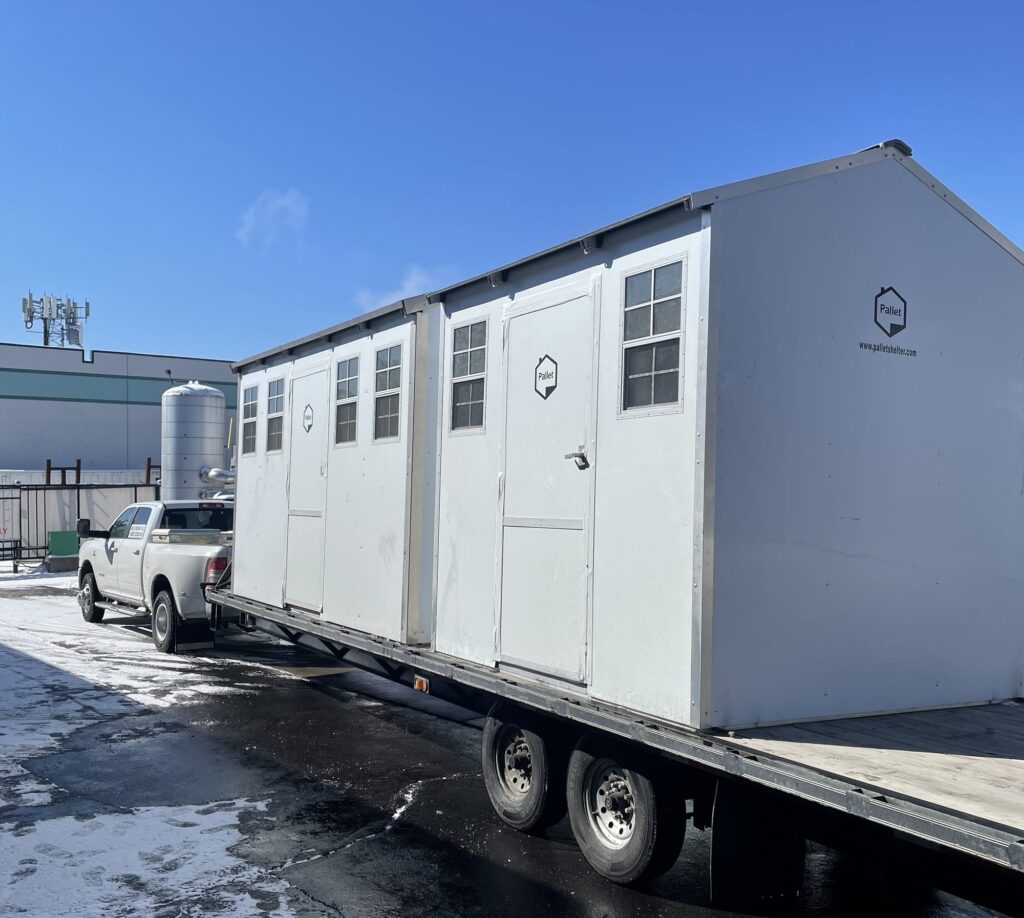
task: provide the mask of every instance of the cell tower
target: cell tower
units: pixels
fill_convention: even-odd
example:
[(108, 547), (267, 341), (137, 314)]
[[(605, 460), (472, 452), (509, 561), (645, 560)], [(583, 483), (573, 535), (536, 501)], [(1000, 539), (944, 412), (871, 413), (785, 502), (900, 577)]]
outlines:
[(42, 322), (43, 346), (76, 347), (83, 347), (84, 331), (84, 324), (90, 315), (90, 304), (87, 299), (82, 307), (74, 300), (69, 297), (45, 295), (35, 299), (30, 290), (28, 296), (22, 299), (22, 310), (26, 329), (32, 329), (36, 319)]

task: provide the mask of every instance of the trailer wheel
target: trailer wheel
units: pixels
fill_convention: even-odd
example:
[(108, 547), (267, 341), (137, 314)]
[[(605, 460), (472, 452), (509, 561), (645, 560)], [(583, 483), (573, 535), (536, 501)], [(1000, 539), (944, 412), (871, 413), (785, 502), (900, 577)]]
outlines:
[(570, 822), (579, 847), (591, 866), (606, 879), (625, 885), (651, 879), (670, 869), (678, 858), (684, 838), (686, 818), (682, 791), (671, 784), (671, 778), (659, 775), (654, 763), (644, 761), (625, 750), (595, 736), (584, 736), (569, 758), (567, 781), (567, 799)]
[(104, 616), (104, 609), (97, 606), (97, 600), (102, 598), (96, 586), (94, 575), (89, 571), (82, 576), (79, 602), (84, 620), (90, 623), (100, 623)]
[(513, 707), (495, 704), (487, 716), (482, 737), (482, 769), (486, 788), (494, 810), (507, 825), (524, 832), (535, 831), (552, 826), (564, 817), (566, 810), (564, 787), (566, 753), (533, 716)]
[(177, 625), (177, 614), (173, 598), (169, 592), (165, 590), (158, 593), (156, 598), (151, 616), (151, 623), (153, 642), (157, 649), (165, 653), (171, 653), (175, 651)]

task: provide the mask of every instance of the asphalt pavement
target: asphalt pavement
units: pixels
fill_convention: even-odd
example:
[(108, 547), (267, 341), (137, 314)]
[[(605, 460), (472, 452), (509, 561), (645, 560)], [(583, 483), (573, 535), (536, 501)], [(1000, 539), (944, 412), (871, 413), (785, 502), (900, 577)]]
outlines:
[[(642, 890), (618, 888), (593, 874), (576, 848), (566, 820), (542, 836), (524, 836), (505, 827), (490, 810), (478, 766), (480, 721), (475, 714), (266, 638), (237, 632), (218, 639), (216, 651), (169, 657), (153, 649), (144, 619), (110, 619), (97, 626), (82, 622), (68, 578), (0, 578), (0, 914), (225, 915), (680, 916), (724, 916), (708, 906), (709, 834), (690, 830), (678, 865)], [(812, 916), (890, 915), (945, 918), (1001, 914), (937, 890), (890, 850), (842, 852), (811, 843), (804, 892), (798, 901), (763, 905), (754, 914)]]

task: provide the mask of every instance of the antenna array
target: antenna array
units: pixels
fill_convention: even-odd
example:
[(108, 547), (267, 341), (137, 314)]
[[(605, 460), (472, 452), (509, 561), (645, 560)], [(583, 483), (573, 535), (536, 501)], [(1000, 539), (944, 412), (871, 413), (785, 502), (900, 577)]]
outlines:
[(37, 320), (42, 323), (43, 346), (60, 346), (83, 347), (84, 331), (84, 324), (90, 315), (90, 304), (87, 299), (82, 307), (72, 298), (45, 294), (35, 299), (29, 290), (28, 296), (22, 298), (22, 311), (26, 329), (31, 330)]

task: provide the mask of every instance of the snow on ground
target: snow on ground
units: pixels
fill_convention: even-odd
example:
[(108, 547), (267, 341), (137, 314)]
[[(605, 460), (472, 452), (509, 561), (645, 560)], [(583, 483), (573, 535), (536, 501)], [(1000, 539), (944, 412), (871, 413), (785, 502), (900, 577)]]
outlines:
[(49, 573), (42, 564), (34, 565), (29, 561), (29, 566), (19, 565), (19, 571), (14, 573), (11, 562), (1, 562), (0, 567), (0, 591), (5, 592), (12, 590), (33, 590), (43, 587), (58, 589), (77, 590), (77, 573)]
[(74, 587), (74, 576), (21, 575), (0, 577), (0, 875), (7, 875), (0, 892), (0, 915), (17, 913), (99, 915), (157, 914), (196, 915), (216, 912), (234, 915), (288, 914), (282, 894), (288, 883), (232, 854), (231, 847), (243, 838), (239, 822), (263, 811), (266, 802), (237, 800), (199, 806), (125, 808), (124, 812), (47, 818), (45, 810), (32, 811), (68, 797), (62, 788), (36, 778), (30, 771), (32, 758), (57, 752), (74, 732), (108, 720), (198, 701), (210, 694), (250, 691), (239, 678), (259, 665), (223, 657), (161, 655), (152, 645), (147, 627), (85, 623), (73, 595), (61, 595), (54, 586)]
[(0, 898), (0, 914), (15, 913), (62, 915), (163, 915), (173, 902), (173, 915), (229, 914), (233, 916), (286, 915), (292, 913), (282, 902), (288, 883), (232, 854), (230, 848), (242, 840), (238, 819), (264, 811), (265, 803), (237, 800), (204, 806), (140, 807), (124, 813), (96, 815), (90, 818), (65, 817), (39, 821), (32, 825), (0, 825), (0, 864), (9, 865), (10, 879)]

